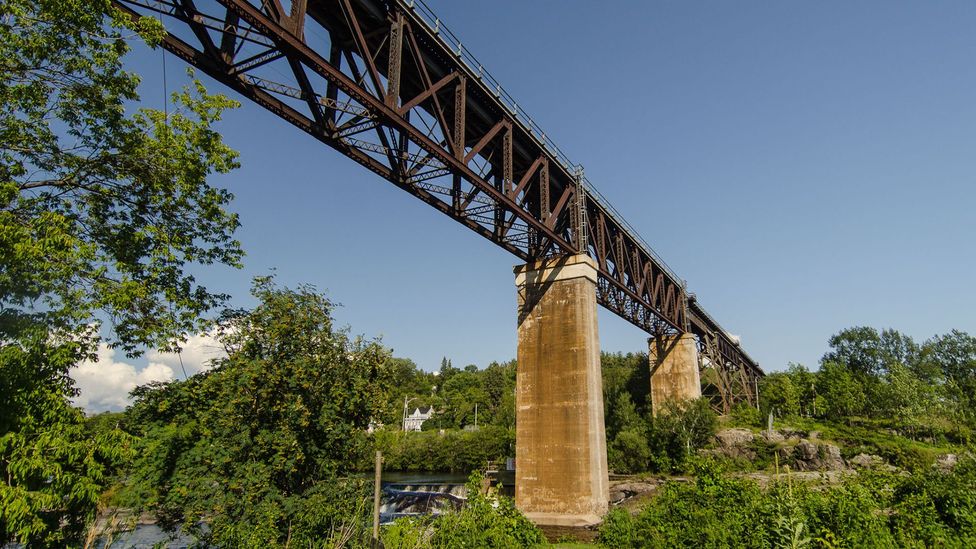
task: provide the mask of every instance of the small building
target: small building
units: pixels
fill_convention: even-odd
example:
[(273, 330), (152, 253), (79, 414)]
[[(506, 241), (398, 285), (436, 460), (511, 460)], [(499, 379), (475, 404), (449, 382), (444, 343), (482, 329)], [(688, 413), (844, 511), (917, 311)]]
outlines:
[(421, 431), (423, 422), (433, 417), (434, 411), (433, 406), (431, 406), (424, 408), (417, 408), (409, 415), (405, 416), (403, 423), (403, 427), (404, 431)]

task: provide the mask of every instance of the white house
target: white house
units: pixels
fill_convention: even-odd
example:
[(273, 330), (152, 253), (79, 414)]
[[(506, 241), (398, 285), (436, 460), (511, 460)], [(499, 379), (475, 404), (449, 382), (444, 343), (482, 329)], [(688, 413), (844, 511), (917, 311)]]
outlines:
[(421, 431), (422, 425), (424, 422), (432, 417), (434, 413), (433, 407), (432, 406), (422, 409), (417, 407), (414, 412), (404, 418), (403, 425), (404, 431)]

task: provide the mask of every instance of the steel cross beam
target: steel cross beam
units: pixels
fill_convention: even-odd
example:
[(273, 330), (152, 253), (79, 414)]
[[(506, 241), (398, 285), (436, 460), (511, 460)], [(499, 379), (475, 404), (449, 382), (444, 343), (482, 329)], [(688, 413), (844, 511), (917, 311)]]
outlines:
[(694, 332), (702, 346), (708, 337), (722, 362), (737, 365), (751, 380), (763, 372), (697, 304), (691, 307), (683, 284), (598, 195), (515, 105), (505, 100), (500, 87), (492, 87), (479, 67), (443, 39), (438, 20), (430, 21), (403, 0), (291, 0), (180, 0), (114, 0), (115, 5), (132, 16), (165, 16), (168, 30), (162, 46), (192, 65), (523, 260), (586, 253), (595, 259), (598, 267), (598, 300), (602, 305), (650, 334)]

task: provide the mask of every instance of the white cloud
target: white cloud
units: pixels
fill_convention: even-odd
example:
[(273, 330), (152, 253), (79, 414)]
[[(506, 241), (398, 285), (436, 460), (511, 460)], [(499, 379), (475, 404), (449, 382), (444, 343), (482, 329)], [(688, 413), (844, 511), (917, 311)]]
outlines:
[[(79, 389), (79, 395), (74, 399), (74, 403), (89, 412), (97, 412), (122, 409), (130, 403), (129, 392), (137, 386), (156, 381), (168, 381), (183, 377), (183, 369), (190, 376), (208, 369), (212, 359), (224, 356), (223, 347), (210, 336), (203, 334), (190, 337), (185, 345), (181, 354), (152, 352), (147, 354), (147, 364), (141, 367), (125, 361), (125, 356), (116, 357), (116, 351), (103, 343), (99, 347), (96, 361), (83, 362), (71, 369), (70, 374)], [(183, 368), (179, 366), (182, 357)]]
[(150, 362), (163, 364), (170, 367), (182, 377), (184, 368), (188, 377), (211, 368), (210, 361), (226, 356), (224, 348), (214, 337), (208, 334), (199, 334), (188, 338), (180, 354), (172, 353), (162, 353), (155, 351), (148, 353), (147, 357)]

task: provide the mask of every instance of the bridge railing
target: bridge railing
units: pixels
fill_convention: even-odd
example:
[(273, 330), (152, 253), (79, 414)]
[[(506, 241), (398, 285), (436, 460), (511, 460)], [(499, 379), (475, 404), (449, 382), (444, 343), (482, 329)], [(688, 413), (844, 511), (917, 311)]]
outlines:
[[(573, 162), (568, 156), (527, 112), (519, 106), (516, 100), (468, 49), (464, 47), (461, 41), (439, 18), (423, 0), (397, 0), (404, 6), (412, 10), (425, 25), (447, 45), (472, 73), (476, 75), (481, 81), (528, 131), (541, 147), (550, 153), (569, 174), (577, 173), (580, 165)], [(641, 235), (611, 204), (585, 175), (580, 183), (584, 186), (586, 193), (590, 196), (620, 225), (627, 229), (636, 242), (675, 280), (687, 285), (649, 244), (645, 241)]]

